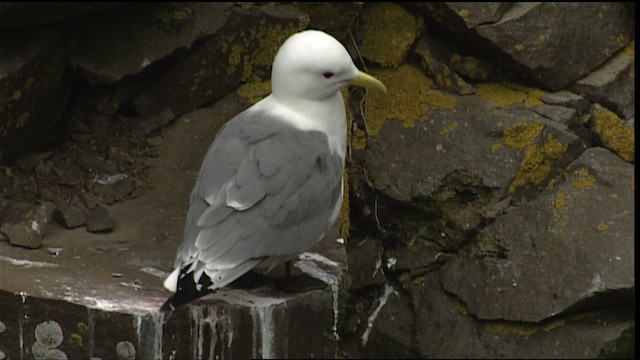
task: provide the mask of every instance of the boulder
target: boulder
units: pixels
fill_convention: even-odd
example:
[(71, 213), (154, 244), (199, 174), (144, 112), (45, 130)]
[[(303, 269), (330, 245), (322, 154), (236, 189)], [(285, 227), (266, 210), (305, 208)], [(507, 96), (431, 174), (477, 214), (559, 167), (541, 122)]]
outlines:
[(205, 39), (184, 57), (177, 60), (173, 67), (155, 75), (142, 85), (140, 92), (133, 100), (134, 107), (139, 114), (143, 115), (160, 113), (163, 109), (168, 108), (177, 116), (220, 97), (235, 88), (243, 81), (255, 81), (268, 78), (274, 57), (281, 44), (290, 35), (303, 29), (309, 21), (308, 15), (289, 5), (251, 6), (247, 9), (234, 7), (224, 28), (217, 35)]
[(222, 28), (228, 17), (232, 3), (166, 3), (129, 5), (125, 8), (119, 8), (77, 18), (66, 27), (65, 32), (68, 44), (68, 58), (75, 68), (90, 84), (112, 83), (126, 76), (138, 73), (147, 67), (179, 49), (190, 48), (193, 42), (202, 37), (213, 34)]
[(472, 245), (442, 268), (442, 283), (446, 291), (455, 295), (468, 307), (469, 311), (480, 319), (536, 322), (578, 309), (593, 309), (598, 304), (621, 306), (632, 300), (634, 288), (633, 254), (634, 240), (633, 167), (602, 147), (587, 150), (557, 178), (555, 186), (534, 200), (506, 213), (481, 231)]
[(474, 29), (480, 41), (486, 41), (488, 45), (497, 48), (513, 63), (526, 71), (530, 77), (551, 90), (560, 90), (574, 81), (583, 77), (604, 62), (613, 54), (627, 45), (633, 36), (633, 22), (627, 15), (627, 9), (620, 3), (515, 3), (497, 23), (478, 25)]
[(634, 50), (635, 40), (622, 51), (612, 57), (594, 71), (585, 77), (575, 82), (571, 87), (575, 92), (587, 98), (592, 102), (598, 103), (612, 110), (620, 117), (626, 120), (635, 117), (635, 54)]

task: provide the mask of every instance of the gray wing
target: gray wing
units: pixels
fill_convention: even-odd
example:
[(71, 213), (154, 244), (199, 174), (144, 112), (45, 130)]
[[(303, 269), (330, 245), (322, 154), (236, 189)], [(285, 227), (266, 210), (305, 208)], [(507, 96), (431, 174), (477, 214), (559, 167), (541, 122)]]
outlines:
[(330, 219), (341, 197), (342, 185), (343, 159), (331, 151), (327, 135), (317, 131), (301, 131), (276, 120), (267, 118), (263, 113), (243, 112), (226, 124), (220, 131), (207, 153), (191, 196), (183, 243), (178, 253), (177, 264), (191, 264), (191, 270), (196, 270), (196, 281), (204, 271), (221, 279), (218, 283), (212, 277), (214, 289), (225, 285), (249, 270), (265, 257), (293, 254), (307, 249), (317, 242), (330, 225)]

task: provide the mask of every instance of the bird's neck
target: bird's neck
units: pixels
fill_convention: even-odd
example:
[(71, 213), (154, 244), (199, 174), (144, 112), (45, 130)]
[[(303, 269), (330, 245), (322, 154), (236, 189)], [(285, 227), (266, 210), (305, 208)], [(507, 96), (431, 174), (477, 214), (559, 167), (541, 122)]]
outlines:
[(320, 101), (299, 99), (289, 100), (278, 97), (271, 94), (255, 106), (260, 110), (274, 112), (281, 118), (296, 128), (307, 131), (312, 130), (321, 131), (327, 134), (330, 142), (335, 151), (344, 159), (346, 148), (346, 118), (344, 102), (341, 93), (337, 92), (334, 96)]

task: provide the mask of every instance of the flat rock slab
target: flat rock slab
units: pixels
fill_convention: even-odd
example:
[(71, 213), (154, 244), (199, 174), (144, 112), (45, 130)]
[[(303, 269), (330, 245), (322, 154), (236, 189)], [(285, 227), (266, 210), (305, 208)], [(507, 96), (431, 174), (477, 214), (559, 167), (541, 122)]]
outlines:
[(442, 282), (445, 290), (455, 295), (468, 307), (469, 311), (480, 319), (537, 322), (576, 308), (586, 309), (603, 300), (610, 306), (621, 306), (633, 300), (634, 282), (634, 167), (604, 148), (592, 148), (587, 150), (556, 179), (558, 183), (553, 189), (507, 213), (481, 231), (475, 243), (466, 251), (442, 268)]
[[(112, 233), (89, 233), (83, 228), (68, 230), (57, 224), (49, 224), (42, 249), (28, 250), (0, 242), (0, 334), (0, 354), (9, 359), (31, 358), (41, 356), (75, 359), (96, 357), (103, 359), (130, 358), (145, 359), (284, 358), (334, 357), (337, 344), (337, 328), (340, 304), (344, 298), (340, 292), (346, 260), (344, 246), (337, 242), (340, 222), (330, 231), (325, 240), (294, 265), (294, 273), (305, 272), (329, 283), (324, 289), (290, 295), (284, 294), (270, 285), (250, 290), (223, 289), (169, 315), (159, 314), (159, 308), (170, 294), (162, 286), (163, 279), (172, 268), (176, 250), (182, 238), (182, 231), (189, 195), (204, 154), (220, 126), (231, 117), (246, 107), (246, 103), (233, 96), (219, 102), (212, 109), (200, 109), (179, 118), (154, 140), (159, 157), (150, 160), (153, 189), (132, 200), (114, 204), (109, 209), (119, 221)], [(274, 269), (274, 276), (281, 276), (284, 269)]]

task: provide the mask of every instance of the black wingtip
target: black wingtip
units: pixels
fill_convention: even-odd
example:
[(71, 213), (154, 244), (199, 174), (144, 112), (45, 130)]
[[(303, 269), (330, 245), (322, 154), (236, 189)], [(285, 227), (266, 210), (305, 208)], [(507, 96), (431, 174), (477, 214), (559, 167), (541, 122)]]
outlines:
[(194, 280), (194, 272), (185, 273), (188, 269), (182, 268), (178, 279), (177, 290), (160, 308), (160, 312), (171, 312), (180, 307), (190, 302), (213, 292), (209, 287), (212, 285), (211, 279), (204, 272), (202, 275), (197, 284)]

